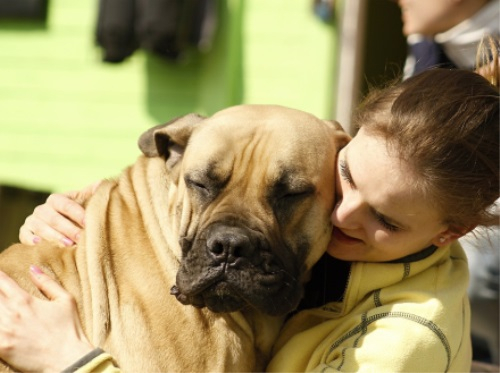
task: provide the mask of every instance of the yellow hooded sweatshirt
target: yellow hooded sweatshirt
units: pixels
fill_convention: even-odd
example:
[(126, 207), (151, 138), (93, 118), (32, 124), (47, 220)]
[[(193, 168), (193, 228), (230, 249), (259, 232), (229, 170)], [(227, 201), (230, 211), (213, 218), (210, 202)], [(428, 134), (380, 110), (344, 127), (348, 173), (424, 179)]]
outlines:
[(304, 372), (308, 371), (339, 372), (469, 372), (472, 358), (470, 339), (470, 313), (467, 295), (468, 273), (466, 256), (457, 242), (450, 246), (427, 249), (423, 258), (410, 258), (388, 263), (352, 262), (346, 288), (341, 302), (330, 302), (321, 307), (300, 311), (287, 321), (275, 346), (274, 356), (268, 367), (269, 372)]

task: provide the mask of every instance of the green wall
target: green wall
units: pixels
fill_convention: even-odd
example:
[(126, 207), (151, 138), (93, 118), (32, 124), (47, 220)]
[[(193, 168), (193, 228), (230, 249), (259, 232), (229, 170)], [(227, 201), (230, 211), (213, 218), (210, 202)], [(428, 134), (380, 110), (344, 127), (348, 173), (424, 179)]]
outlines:
[(0, 19), (0, 184), (42, 191), (64, 191), (81, 187), (95, 180), (116, 175), (139, 155), (136, 143), (138, 136), (149, 127), (189, 112), (210, 114), (226, 106), (242, 103), (276, 103), (312, 112), (322, 117), (328, 117), (331, 111), (335, 41), (335, 28), (320, 21), (313, 13), (311, 0), (223, 0), (218, 34), (212, 50), (204, 54), (193, 54), (182, 64), (170, 63), (155, 56), (137, 52), (124, 63), (113, 65), (100, 62), (100, 51), (93, 43), (97, 1), (83, 0), (49, 0), (49, 13), (46, 25)]

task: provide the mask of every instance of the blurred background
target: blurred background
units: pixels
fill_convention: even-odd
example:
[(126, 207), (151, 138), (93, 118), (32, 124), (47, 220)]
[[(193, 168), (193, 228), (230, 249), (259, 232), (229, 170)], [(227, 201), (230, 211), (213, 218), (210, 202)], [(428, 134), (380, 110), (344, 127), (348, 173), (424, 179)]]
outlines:
[[(408, 50), (398, 3), (393, 0), (151, 0), (0, 0), (0, 249), (17, 241), (19, 228), (35, 206), (44, 202), (49, 193), (79, 189), (99, 179), (115, 176), (140, 155), (136, 143), (140, 134), (152, 126), (191, 112), (209, 115), (229, 105), (262, 103), (284, 105), (310, 112), (322, 118), (336, 118), (351, 135), (350, 118), (352, 111), (369, 87), (384, 84), (402, 75)], [(476, 338), (475, 358), (498, 363), (498, 262), (496, 268), (496, 303), (481, 306), (480, 310), (493, 307), (484, 318), (480, 311), (474, 314), (482, 327)], [(492, 313), (497, 321), (492, 325), (488, 320)]]

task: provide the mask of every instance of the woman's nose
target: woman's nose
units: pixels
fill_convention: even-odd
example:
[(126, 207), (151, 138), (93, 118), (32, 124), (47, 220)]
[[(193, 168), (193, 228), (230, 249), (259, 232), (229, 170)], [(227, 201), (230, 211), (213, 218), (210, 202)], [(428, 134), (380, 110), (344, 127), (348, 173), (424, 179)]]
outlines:
[(354, 191), (344, 195), (337, 203), (333, 211), (331, 218), (332, 223), (336, 226), (343, 228), (348, 228), (353, 229), (357, 228), (360, 224), (360, 213), (362, 209), (362, 202), (360, 197), (358, 193)]

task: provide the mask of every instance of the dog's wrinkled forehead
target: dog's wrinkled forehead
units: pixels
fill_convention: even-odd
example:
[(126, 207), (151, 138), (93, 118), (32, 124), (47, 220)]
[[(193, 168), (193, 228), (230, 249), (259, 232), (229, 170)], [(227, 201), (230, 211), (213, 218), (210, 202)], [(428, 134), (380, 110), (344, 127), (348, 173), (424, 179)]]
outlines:
[(208, 172), (222, 172), (232, 170), (237, 167), (246, 167), (257, 163), (261, 168), (268, 167), (273, 175), (283, 174), (292, 165), (304, 168), (315, 168), (325, 156), (335, 157), (331, 141), (331, 134), (326, 123), (311, 115), (297, 110), (276, 106), (265, 106), (253, 105), (234, 107), (224, 110), (205, 120), (203, 124), (195, 131), (190, 139), (185, 155), (188, 164), (197, 168), (209, 167)]

